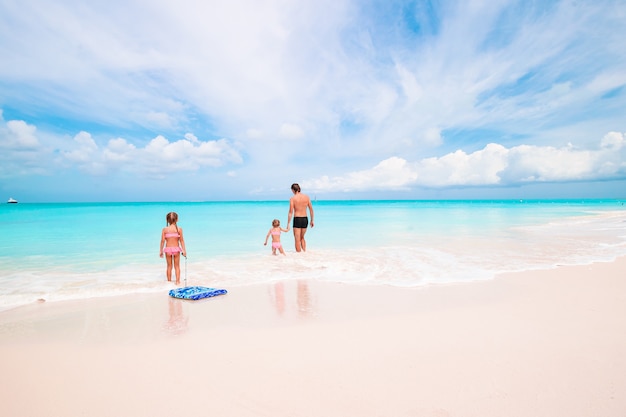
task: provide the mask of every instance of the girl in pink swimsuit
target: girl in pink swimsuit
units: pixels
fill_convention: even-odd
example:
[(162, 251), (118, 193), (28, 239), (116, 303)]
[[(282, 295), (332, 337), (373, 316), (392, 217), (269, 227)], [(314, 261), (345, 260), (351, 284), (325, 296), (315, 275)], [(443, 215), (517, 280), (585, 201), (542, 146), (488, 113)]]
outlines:
[(278, 249), (281, 254), (285, 255), (284, 250), (280, 241), (280, 232), (288, 232), (290, 228), (284, 229), (280, 227), (280, 222), (277, 218), (272, 221), (272, 229), (271, 227), (266, 236), (264, 245), (267, 245), (269, 236), (272, 235), (272, 254), (277, 256), (276, 250)]
[(167, 280), (171, 282), (172, 280), (172, 266), (175, 270), (176, 280), (176, 285), (180, 285), (180, 256), (181, 254), (186, 257), (186, 250), (183, 235), (183, 229), (177, 226), (178, 216), (176, 212), (169, 212), (166, 216), (167, 227), (163, 228), (160, 245), (160, 257), (166, 255), (167, 267), (166, 272)]

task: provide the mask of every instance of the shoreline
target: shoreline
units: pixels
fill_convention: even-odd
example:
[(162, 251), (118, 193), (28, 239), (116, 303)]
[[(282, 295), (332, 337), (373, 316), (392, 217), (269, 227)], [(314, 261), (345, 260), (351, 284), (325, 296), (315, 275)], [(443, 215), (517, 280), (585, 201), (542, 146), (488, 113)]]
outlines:
[[(296, 256), (292, 236), (284, 235), (285, 259), (270, 259), (270, 250), (262, 245), (269, 219), (277, 217), (283, 204), (258, 202), (251, 206), (231, 202), (214, 205), (191, 205), (181, 210), (190, 257), (183, 262), (190, 284), (223, 287), (240, 286), (298, 278), (316, 281), (381, 284), (409, 287), (456, 281), (492, 279), (496, 273), (549, 268), (561, 263), (572, 265), (613, 259), (626, 254), (623, 232), (626, 216), (623, 207), (601, 201), (580, 201), (576, 204), (551, 203), (539, 208), (521, 204), (441, 201), (411, 203), (398, 201), (364, 203), (356, 201), (332, 204), (320, 212), (319, 224), (306, 234), (312, 251)], [(142, 291), (163, 291), (166, 287), (164, 277), (165, 261), (157, 256), (154, 231), (161, 232), (164, 213), (181, 207), (174, 206), (123, 204), (114, 209), (98, 204), (72, 210), (71, 215), (81, 226), (81, 233), (73, 233), (62, 225), (68, 215), (67, 206), (44, 210), (18, 210), (8, 224), (7, 234), (15, 237), (0, 254), (6, 265), (0, 277), (0, 310), (4, 311), (43, 298), (50, 302), (101, 296), (115, 296)], [(73, 250), (65, 251), (55, 243), (61, 238)], [(226, 233), (232, 237), (225, 241), (214, 238)]]
[(229, 416), (379, 416), (586, 416), (622, 417), (626, 404), (626, 281), (621, 276), (626, 268), (626, 256), (613, 262), (504, 274), (492, 280), (408, 288), (299, 281), (289, 281), (232, 288), (227, 295), (193, 302), (170, 299), (166, 294), (148, 294), (31, 305), (0, 312), (0, 380), (4, 388), (0, 394), (1, 415), (126, 416), (214, 415)]

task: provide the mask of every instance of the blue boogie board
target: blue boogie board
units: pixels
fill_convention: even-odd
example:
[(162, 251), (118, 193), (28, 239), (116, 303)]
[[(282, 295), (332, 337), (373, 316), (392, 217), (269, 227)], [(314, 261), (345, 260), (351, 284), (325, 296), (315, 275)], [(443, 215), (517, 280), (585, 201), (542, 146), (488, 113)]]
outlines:
[(181, 288), (173, 289), (168, 292), (171, 297), (182, 299), (195, 300), (226, 294), (227, 290), (223, 289), (219, 289), (197, 286), (190, 287), (185, 287)]

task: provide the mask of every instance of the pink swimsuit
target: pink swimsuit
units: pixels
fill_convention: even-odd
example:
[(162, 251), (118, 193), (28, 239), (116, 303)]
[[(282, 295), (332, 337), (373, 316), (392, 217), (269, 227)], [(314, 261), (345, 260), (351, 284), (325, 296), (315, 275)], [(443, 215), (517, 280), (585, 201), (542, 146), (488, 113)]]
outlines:
[(182, 252), (182, 250), (180, 247), (176, 246), (171, 246), (173, 247), (165, 247), (164, 249), (164, 253), (170, 255), (174, 255), (178, 253)]
[[(276, 249), (282, 247), (281, 242), (272, 242), (272, 248)], [(272, 230), (271, 233), (272, 236), (279, 236), (281, 232), (280, 230)]]
[[(178, 246), (173, 246), (169, 247), (167, 245), (164, 249), (164, 253), (168, 255), (175, 255), (178, 253), (182, 252), (182, 249)], [(177, 233), (165, 233), (164, 237), (167, 238), (179, 238), (181, 234)]]

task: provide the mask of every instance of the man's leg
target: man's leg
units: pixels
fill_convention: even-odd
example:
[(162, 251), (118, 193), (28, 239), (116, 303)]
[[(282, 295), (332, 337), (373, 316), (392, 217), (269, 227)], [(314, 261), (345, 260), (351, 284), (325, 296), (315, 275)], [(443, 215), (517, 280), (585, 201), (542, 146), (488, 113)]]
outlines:
[(301, 243), (303, 231), (306, 229), (298, 228), (294, 227), (293, 230), (294, 236), (295, 248), (296, 252), (300, 252), (301, 250)]
[(307, 230), (308, 229), (305, 228), (301, 229), (301, 244), (300, 244), (302, 251), (306, 251), (306, 247), (305, 234)]

